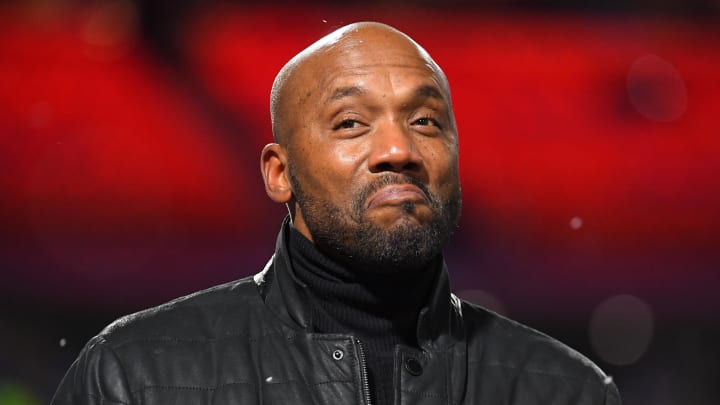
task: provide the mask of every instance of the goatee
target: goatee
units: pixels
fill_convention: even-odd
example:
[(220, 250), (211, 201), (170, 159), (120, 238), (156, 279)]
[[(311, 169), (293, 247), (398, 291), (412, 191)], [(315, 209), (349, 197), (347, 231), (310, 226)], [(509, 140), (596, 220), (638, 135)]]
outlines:
[[(358, 190), (352, 190), (352, 194), (355, 198), (350, 208), (345, 210), (329, 201), (318, 199), (304, 191), (291, 165), (290, 170), (290, 179), (295, 195), (295, 199), (316, 245), (322, 252), (351, 267), (377, 273), (392, 273), (421, 268), (427, 265), (441, 254), (442, 250), (457, 226), (461, 208), (460, 190), (458, 185), (444, 202), (428, 190), (427, 186), (414, 177), (408, 175), (388, 172)], [(423, 223), (418, 222), (417, 215), (418, 205), (414, 202), (406, 202), (401, 205), (405, 215), (389, 227), (383, 227), (373, 222), (368, 218), (366, 204), (367, 199), (380, 188), (393, 184), (411, 184), (417, 187), (424, 193), (429, 204), (431, 213), (430, 218)]]

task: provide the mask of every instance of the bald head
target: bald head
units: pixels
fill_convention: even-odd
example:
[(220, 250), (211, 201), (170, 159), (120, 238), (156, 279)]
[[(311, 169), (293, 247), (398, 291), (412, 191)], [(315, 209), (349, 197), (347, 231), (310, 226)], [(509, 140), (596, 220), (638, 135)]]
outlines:
[(301, 115), (306, 114), (308, 105), (318, 101), (318, 97), (327, 87), (337, 73), (360, 64), (373, 65), (402, 63), (412, 59), (426, 67), (433, 76), (450, 104), (450, 92), (446, 77), (440, 68), (423, 48), (407, 35), (390, 26), (375, 22), (359, 22), (342, 27), (317, 41), (291, 59), (280, 71), (276, 77), (272, 87), (270, 108), (273, 134), (276, 143), (286, 146), (296, 127), (303, 125)]

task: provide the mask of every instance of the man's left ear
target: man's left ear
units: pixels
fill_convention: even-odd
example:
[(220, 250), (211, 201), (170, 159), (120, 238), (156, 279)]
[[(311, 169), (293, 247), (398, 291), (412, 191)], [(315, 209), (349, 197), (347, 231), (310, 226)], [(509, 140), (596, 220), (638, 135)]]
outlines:
[(287, 168), (287, 152), (284, 147), (276, 143), (272, 143), (265, 146), (261, 153), (260, 165), (267, 195), (274, 201), (278, 203), (286, 203), (290, 201), (293, 195)]

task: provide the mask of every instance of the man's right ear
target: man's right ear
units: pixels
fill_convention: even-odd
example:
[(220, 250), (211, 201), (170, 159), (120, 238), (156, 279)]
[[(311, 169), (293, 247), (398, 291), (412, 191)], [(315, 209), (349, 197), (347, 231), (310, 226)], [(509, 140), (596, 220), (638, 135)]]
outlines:
[(287, 203), (293, 197), (291, 185), (289, 179), (289, 172), (287, 164), (287, 152), (284, 147), (276, 143), (269, 143), (263, 149), (261, 155), (261, 170), (265, 186), (266, 192), (271, 199), (278, 203)]

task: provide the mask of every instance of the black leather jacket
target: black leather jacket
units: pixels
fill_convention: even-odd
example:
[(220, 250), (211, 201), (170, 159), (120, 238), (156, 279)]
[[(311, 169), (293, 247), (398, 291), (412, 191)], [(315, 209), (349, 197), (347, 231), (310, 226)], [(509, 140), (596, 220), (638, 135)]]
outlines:
[[(291, 278), (285, 244), (288, 228), (287, 220), (280, 234), (275, 254), (263, 271), (255, 276), (219, 286), (119, 319), (90, 341), (68, 371), (52, 401), (53, 405), (74, 404), (369, 404), (363, 350), (359, 341), (351, 335), (317, 334), (309, 330), (302, 290), (298, 290)], [(420, 313), (417, 330), (421, 350), (403, 347), (396, 348), (394, 377), (396, 404), (573, 405), (612, 405), (620, 403), (619, 394), (611, 379), (587, 359), (552, 338), (450, 295), (447, 272), (444, 267), (430, 304)]]

